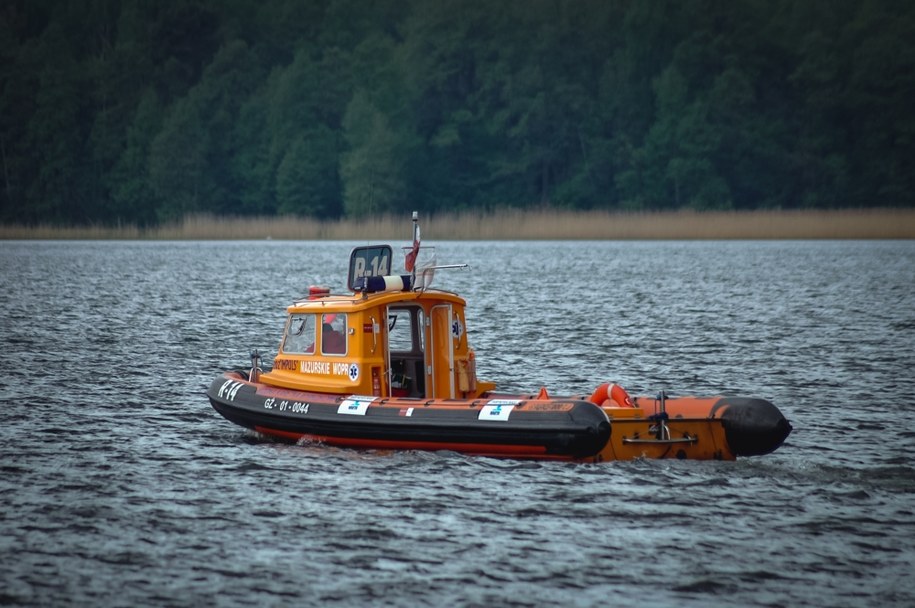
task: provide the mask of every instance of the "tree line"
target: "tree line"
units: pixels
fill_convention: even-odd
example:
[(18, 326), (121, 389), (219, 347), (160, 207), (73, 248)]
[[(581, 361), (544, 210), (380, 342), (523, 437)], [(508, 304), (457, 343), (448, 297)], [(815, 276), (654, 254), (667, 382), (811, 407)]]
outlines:
[(192, 213), (337, 217), (413, 210), (491, 210), (502, 206), (613, 210), (821, 208), (915, 206), (915, 3), (903, 0), (223, 0), (6, 0), (0, 10), (0, 222), (159, 224)]

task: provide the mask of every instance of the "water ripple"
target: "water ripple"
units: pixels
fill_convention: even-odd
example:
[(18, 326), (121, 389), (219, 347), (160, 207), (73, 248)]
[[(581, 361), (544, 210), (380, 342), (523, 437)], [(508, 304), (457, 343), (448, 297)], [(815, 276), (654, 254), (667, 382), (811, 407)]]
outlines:
[(358, 452), (311, 444), (281, 444), (230, 425), (209, 407), (203, 393), (213, 374), (245, 364), (250, 348), (273, 351), (285, 306), (311, 283), (338, 285), (352, 243), (26, 243), (0, 242), (2, 340), (0, 454), (0, 603), (14, 605), (188, 605), (259, 606), (280, 604), (510, 606), (633, 604), (716, 606), (915, 605), (910, 565), (915, 557), (915, 433), (907, 420), (915, 363), (915, 245), (909, 242), (633, 243), (442, 243), (440, 262), (470, 262), (472, 269), (436, 279), (469, 298), (468, 334), (476, 349), (481, 376), (498, 380), (504, 388), (580, 393), (610, 379), (633, 392), (733, 393), (770, 398), (786, 412), (796, 430), (776, 454), (732, 462), (638, 461), (589, 465), (475, 459), (448, 452)]

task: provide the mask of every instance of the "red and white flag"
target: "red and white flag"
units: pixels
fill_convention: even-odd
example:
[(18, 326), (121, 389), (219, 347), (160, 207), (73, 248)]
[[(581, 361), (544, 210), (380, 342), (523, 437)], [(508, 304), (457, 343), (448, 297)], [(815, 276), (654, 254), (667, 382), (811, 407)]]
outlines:
[(407, 272), (413, 272), (415, 267), (416, 260), (420, 246), (420, 229), (418, 223), (414, 219), (413, 230), (413, 245), (411, 251), (406, 254), (405, 259), (405, 268)]

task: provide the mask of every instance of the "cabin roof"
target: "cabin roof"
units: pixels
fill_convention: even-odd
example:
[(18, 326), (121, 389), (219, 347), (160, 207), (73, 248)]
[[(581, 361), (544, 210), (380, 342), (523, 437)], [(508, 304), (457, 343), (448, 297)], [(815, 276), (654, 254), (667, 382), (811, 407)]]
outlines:
[(299, 300), (287, 307), (287, 313), (316, 313), (324, 311), (333, 312), (356, 312), (380, 306), (395, 305), (401, 303), (428, 302), (447, 302), (463, 306), (467, 303), (463, 298), (454, 293), (435, 289), (419, 291), (386, 292), (364, 295), (356, 293), (352, 294), (334, 294)]

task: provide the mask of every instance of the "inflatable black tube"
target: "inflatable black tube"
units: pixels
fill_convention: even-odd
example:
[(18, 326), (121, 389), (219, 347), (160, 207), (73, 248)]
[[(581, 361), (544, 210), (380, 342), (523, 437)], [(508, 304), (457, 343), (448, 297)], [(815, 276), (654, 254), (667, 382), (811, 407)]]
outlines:
[(792, 431), (791, 425), (778, 408), (768, 401), (754, 398), (723, 398), (713, 406), (712, 413), (721, 410), (720, 416), (731, 451), (737, 456), (750, 456), (767, 454), (778, 448)]
[(405, 416), (395, 407), (371, 407), (361, 416), (341, 415), (338, 410), (340, 401), (297, 401), (284, 408), (276, 407), (272, 398), (259, 393), (255, 385), (224, 375), (215, 379), (207, 392), (211, 404), (223, 417), (236, 424), (251, 429), (260, 428), (292, 433), (368, 441), (465, 445), (540, 446), (550, 455), (584, 458), (597, 454), (610, 439), (610, 422), (601, 409), (590, 402), (563, 400), (564, 409), (553, 411), (541, 409), (526, 410), (521, 403), (512, 413), (510, 419), (496, 423), (478, 420), (479, 410), (470, 408), (439, 408), (426, 406), (427, 400), (418, 399), (409, 416)]

